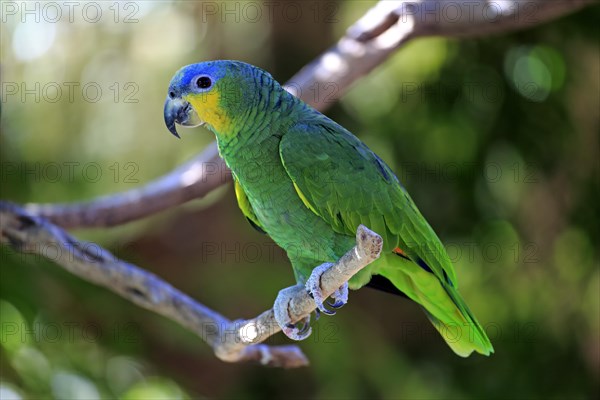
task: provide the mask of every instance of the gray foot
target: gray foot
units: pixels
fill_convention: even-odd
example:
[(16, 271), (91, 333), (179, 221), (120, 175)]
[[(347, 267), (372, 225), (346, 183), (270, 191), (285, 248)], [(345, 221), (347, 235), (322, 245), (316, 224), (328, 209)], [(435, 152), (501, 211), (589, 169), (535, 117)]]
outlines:
[[(321, 284), (321, 275), (332, 266), (332, 263), (324, 263), (314, 269), (307, 281), (305, 286), (308, 293), (314, 300), (319, 311), (327, 315), (334, 315), (335, 311), (326, 308), (324, 304), (326, 299), (322, 291)], [(346, 282), (331, 295), (331, 297), (335, 302), (327, 302), (332, 308), (336, 309), (340, 308), (348, 302), (348, 283)]]
[(274, 304), (274, 313), (275, 319), (285, 335), (291, 339), (299, 341), (307, 338), (312, 332), (310, 325), (310, 315), (304, 318), (303, 320), (293, 324), (289, 312), (289, 307), (291, 299), (297, 295), (298, 291), (305, 290), (300, 284), (295, 286), (283, 289), (279, 293)]

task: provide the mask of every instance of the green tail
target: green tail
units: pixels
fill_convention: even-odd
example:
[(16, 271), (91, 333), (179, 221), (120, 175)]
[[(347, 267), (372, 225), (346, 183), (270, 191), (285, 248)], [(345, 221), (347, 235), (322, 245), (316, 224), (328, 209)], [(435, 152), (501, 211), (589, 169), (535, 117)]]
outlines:
[(391, 281), (397, 288), (423, 307), (429, 319), (455, 353), (460, 356), (467, 357), (474, 351), (487, 356), (494, 352), (492, 344), (481, 326), (469, 309), (456, 288), (442, 282), (433, 274), (420, 267), (411, 261), (395, 255), (385, 257), (385, 266), (378, 268), (376, 273), (382, 275)]
[[(471, 312), (466, 304), (458, 292), (454, 287), (445, 288), (449, 297), (449, 303), (447, 306), (454, 309), (452, 313), (446, 313), (438, 318), (431, 313), (424, 307), (424, 310), (432, 323), (455, 353), (463, 357), (467, 357), (474, 351), (487, 356), (494, 352), (492, 344), (480, 324)], [(458, 317), (454, 314), (461, 313)]]

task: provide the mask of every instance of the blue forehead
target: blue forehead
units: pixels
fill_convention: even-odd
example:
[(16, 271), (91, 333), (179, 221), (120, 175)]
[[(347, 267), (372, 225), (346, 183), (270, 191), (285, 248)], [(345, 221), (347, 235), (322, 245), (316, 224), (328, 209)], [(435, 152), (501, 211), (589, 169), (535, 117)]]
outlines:
[(188, 65), (181, 68), (174, 76), (171, 81), (171, 87), (185, 87), (195, 78), (200, 75), (207, 75), (216, 80), (220, 79), (228, 73), (235, 71), (239, 73), (246, 69), (249, 65), (238, 61), (220, 60), (218, 61), (211, 61)]

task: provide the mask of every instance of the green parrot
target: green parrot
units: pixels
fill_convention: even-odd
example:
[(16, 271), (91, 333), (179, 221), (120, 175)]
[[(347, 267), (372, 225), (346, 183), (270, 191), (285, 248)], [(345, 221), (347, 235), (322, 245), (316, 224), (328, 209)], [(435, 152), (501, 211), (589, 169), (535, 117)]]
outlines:
[[(348, 288), (357, 289), (367, 285), (406, 296), (420, 305), (432, 323), (456, 354), (465, 357), (475, 351), (484, 355), (493, 354), (493, 348), (485, 332), (460, 296), (453, 266), (441, 242), (391, 169), (372, 151), (349, 131), (289, 93), (264, 70), (244, 62), (219, 60), (185, 66), (176, 72), (170, 83), (164, 109), (164, 119), (169, 130), (179, 138), (175, 123), (184, 126), (205, 126), (216, 135), (220, 154), (232, 172), (236, 196), (241, 210), (254, 227), (267, 234), (286, 251), (299, 285), (318, 279), (323, 271), (354, 246), (357, 227), (362, 224), (381, 235), (384, 244), (381, 257), (363, 269), (332, 295), (331, 308), (338, 308), (347, 302)], [(308, 322), (292, 325), (286, 310), (276, 310), (277, 321), (286, 335), (300, 341), (309, 335)], [(321, 312), (332, 315), (334, 311), (326, 307), (319, 285), (306, 285)]]

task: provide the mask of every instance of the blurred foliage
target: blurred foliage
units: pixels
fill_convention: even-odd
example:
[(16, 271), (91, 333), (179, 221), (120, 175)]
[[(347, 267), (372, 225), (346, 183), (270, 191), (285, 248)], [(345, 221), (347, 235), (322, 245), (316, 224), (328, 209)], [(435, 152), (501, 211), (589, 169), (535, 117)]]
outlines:
[[(222, 363), (196, 337), (173, 323), (134, 306), (107, 291), (76, 279), (40, 256), (18, 254), (3, 246), (0, 255), (0, 398), (107, 398), (140, 399), (217, 397), (222, 398), (597, 398), (600, 372), (599, 169), (599, 99), (598, 6), (533, 29), (476, 40), (435, 38), (415, 40), (354, 86), (328, 114), (355, 133), (392, 166), (444, 242), (455, 264), (463, 295), (487, 330), (497, 351), (492, 357), (458, 358), (448, 349), (414, 303), (367, 289), (352, 293), (350, 303), (333, 318), (321, 318), (312, 337), (300, 344), (312, 362), (311, 368), (287, 371)], [(8, 14), (4, 1), (1, 31), (2, 114), (0, 142), (1, 198), (19, 202), (61, 202), (83, 200), (136, 187), (167, 172), (202, 149), (213, 137), (203, 129), (186, 132), (182, 141), (174, 140), (163, 125), (162, 106), (169, 77), (182, 65), (214, 58), (236, 58), (261, 66), (282, 82), (335, 41), (373, 2), (270, 2), (272, 9), (260, 2), (100, 2), (101, 14), (81, 3), (55, 23), (53, 10), (33, 1), (29, 5), (35, 14)], [(233, 318), (251, 316), (270, 306), (278, 290), (294, 282), (285, 255), (266, 238), (251, 229), (237, 209), (231, 188), (223, 188), (201, 200), (122, 227), (76, 232), (77, 237), (93, 241), (154, 272), (207, 305)], [(287, 343), (279, 334), (270, 343)]]

